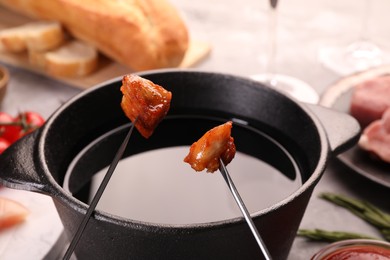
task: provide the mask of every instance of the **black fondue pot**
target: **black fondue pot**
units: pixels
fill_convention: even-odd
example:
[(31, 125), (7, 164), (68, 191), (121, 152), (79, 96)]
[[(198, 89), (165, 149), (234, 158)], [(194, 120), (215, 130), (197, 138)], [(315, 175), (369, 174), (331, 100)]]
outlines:
[[(239, 152), (255, 157), (278, 169), (291, 179), (298, 173), (303, 184), (289, 195), (271, 206), (251, 214), (255, 224), (274, 259), (286, 259), (315, 185), (319, 182), (329, 158), (345, 150), (357, 142), (360, 128), (352, 117), (322, 107), (300, 103), (258, 82), (232, 75), (196, 71), (164, 70), (146, 72), (141, 75), (171, 91), (173, 95), (170, 111), (150, 139), (144, 139), (135, 130), (125, 153), (126, 157), (158, 148), (190, 145), (212, 127), (229, 120), (234, 122), (232, 134)], [(79, 94), (61, 107), (50, 117), (42, 128), (18, 141), (0, 156), (0, 179), (2, 184), (8, 187), (42, 193), (52, 197), (69, 239), (73, 237), (88, 207), (81, 195), (95, 173), (108, 165), (124, 137), (130, 125), (120, 106), (122, 95), (120, 91), (121, 78), (116, 78)], [(262, 254), (242, 216), (205, 223), (170, 225), (129, 219), (98, 210), (92, 216), (75, 251), (77, 259), (261, 259)], [(69, 181), (69, 189), (74, 195), (63, 189), (64, 178), (71, 164), (77, 156), (77, 161), (73, 164)], [(291, 159), (286, 154), (290, 154), (296, 166), (291, 163)], [(181, 158), (177, 158), (177, 163), (183, 163)]]

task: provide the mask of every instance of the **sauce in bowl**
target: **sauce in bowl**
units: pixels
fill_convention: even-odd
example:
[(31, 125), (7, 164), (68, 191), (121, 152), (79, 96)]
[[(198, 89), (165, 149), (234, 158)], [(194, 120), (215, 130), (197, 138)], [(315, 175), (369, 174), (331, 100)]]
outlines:
[(382, 241), (361, 239), (354, 239), (352, 240), (347, 240), (333, 243), (326, 247), (321, 250), (312, 257), (312, 260), (390, 260), (390, 243)]

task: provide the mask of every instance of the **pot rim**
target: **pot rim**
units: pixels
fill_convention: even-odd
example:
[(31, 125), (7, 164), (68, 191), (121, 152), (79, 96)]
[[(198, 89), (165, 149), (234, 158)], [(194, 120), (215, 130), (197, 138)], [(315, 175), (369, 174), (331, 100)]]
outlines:
[[(321, 148), (317, 164), (313, 172), (307, 180), (296, 190), (287, 197), (268, 207), (258, 211), (250, 213), (253, 219), (268, 212), (274, 211), (284, 205), (289, 203), (302, 194), (311, 187), (315, 186), (320, 179), (324, 171), (330, 148), (326, 132), (318, 117), (306, 106), (293, 98), (286, 96), (300, 107), (312, 120), (319, 136)], [(203, 223), (175, 224), (169, 224), (157, 223), (135, 220), (119, 216), (100, 210), (95, 210), (94, 218), (110, 222), (120, 223), (124, 225), (133, 224), (142, 230), (142, 226), (155, 227), (165, 229), (202, 229), (212, 227), (221, 227), (227, 225), (244, 223), (245, 221), (242, 217), (238, 217)], [(115, 82), (121, 81), (123, 76), (119, 76), (105, 81), (79, 93), (70, 99), (55, 111), (46, 122), (42, 128), (38, 139), (38, 153), (43, 162), (47, 161), (44, 151), (44, 143), (50, 127), (60, 114), (76, 101), (82, 97), (88, 94)], [(87, 212), (89, 205), (79, 200), (73, 196), (55, 181), (48, 168), (46, 163), (41, 163), (42, 168), (52, 187), (47, 187), (52, 193), (56, 195), (53, 199), (58, 199), (62, 203), (83, 214)], [(138, 73), (133, 73), (141, 76), (159, 73), (198, 73), (206, 75), (219, 75), (237, 78), (252, 82), (256, 82), (255, 80), (232, 74), (226, 73), (205, 71), (197, 69), (157, 69), (155, 70), (150, 70)], [(280, 93), (285, 96), (286, 95), (275, 89), (275, 91)], [(58, 193), (64, 195), (59, 197)]]

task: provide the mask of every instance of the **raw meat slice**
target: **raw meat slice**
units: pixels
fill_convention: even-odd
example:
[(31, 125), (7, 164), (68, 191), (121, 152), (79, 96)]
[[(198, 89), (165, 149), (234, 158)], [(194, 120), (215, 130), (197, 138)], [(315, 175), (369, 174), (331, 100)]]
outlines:
[(18, 224), (24, 221), (29, 213), (29, 210), (24, 206), (18, 202), (15, 201), (7, 198), (1, 197), (0, 200), (0, 230), (4, 228), (10, 227)]
[(390, 108), (385, 111), (382, 118), (373, 122), (367, 127), (364, 130), (359, 141), (359, 146), (363, 149), (368, 151), (372, 153), (384, 161), (390, 163)]
[(359, 122), (363, 128), (370, 124), (372, 122), (381, 118), (383, 114), (386, 109), (390, 108), (390, 76), (381, 76), (364, 82), (354, 88), (354, 90), (351, 101), (350, 110), (350, 114), (356, 118)]

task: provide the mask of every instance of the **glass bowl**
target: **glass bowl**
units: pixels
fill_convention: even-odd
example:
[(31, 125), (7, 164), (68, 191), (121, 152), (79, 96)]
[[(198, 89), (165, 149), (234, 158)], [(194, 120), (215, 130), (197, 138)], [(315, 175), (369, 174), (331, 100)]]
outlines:
[(370, 259), (385, 260), (390, 259), (390, 243), (383, 241), (379, 240), (365, 239), (352, 239), (348, 240), (345, 240), (333, 243), (323, 248), (314, 255), (310, 260), (335, 260), (339, 259), (348, 260), (353, 260), (357, 259), (362, 260), (372, 260)]

